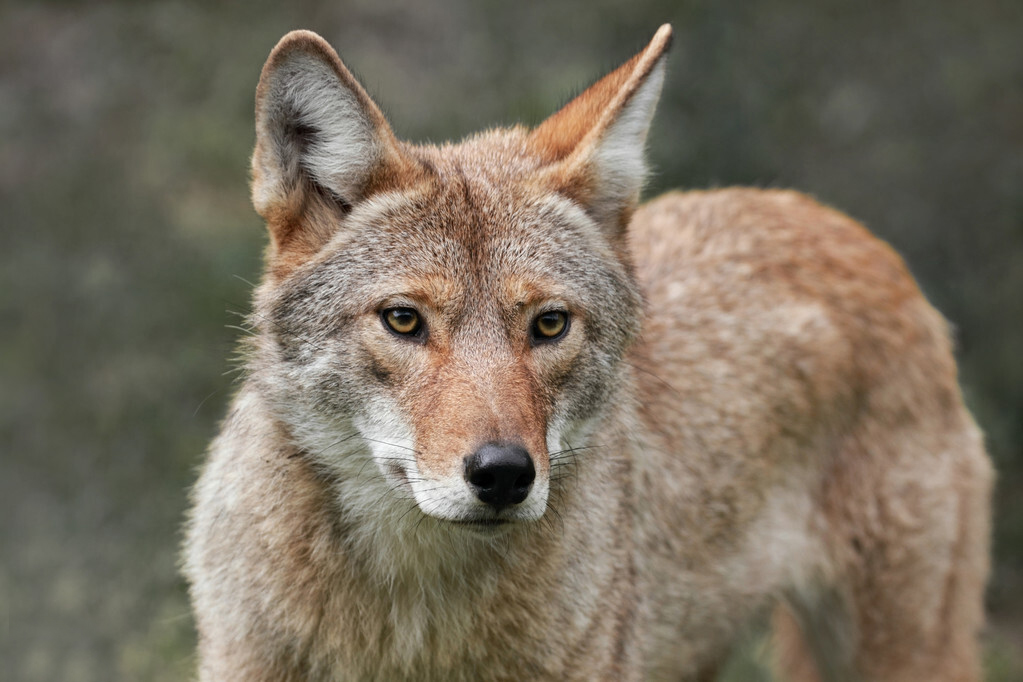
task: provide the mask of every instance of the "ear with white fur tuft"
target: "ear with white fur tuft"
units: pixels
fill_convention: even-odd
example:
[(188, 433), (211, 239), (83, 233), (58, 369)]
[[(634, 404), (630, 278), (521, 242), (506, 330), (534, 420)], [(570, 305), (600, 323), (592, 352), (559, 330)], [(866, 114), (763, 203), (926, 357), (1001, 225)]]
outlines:
[(256, 145), (252, 160), (252, 195), (255, 208), (267, 221), (276, 250), (313, 250), (330, 236), (332, 220), (307, 215), (314, 209), (344, 212), (363, 197), (374, 175), (383, 165), (399, 162), (398, 147), (386, 119), (327, 42), (310, 31), (294, 31), (286, 35), (272, 51), (262, 71), (256, 95)]
[(622, 236), (638, 200), (646, 172), (644, 148), (647, 135), (664, 80), (666, 55), (671, 43), (671, 26), (665, 23), (656, 33), (647, 47), (623, 65), (594, 84), (537, 127), (529, 137), (534, 151), (550, 164), (549, 181), (554, 187), (577, 201), (616, 239)]

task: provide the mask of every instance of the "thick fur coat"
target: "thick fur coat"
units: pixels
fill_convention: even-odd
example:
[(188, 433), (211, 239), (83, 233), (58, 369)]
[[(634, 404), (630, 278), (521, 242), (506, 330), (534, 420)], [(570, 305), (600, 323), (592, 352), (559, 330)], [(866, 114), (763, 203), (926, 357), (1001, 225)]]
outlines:
[[(258, 87), (252, 197), (271, 234), (264, 279), (256, 291), (245, 377), (194, 490), (184, 558), (200, 637), (199, 676), (206, 681), (710, 680), (746, 622), (774, 609), (779, 663), (796, 680), (963, 681), (980, 679), (977, 638), (988, 566), (990, 467), (979, 431), (962, 404), (945, 321), (924, 299), (898, 255), (855, 222), (799, 193), (742, 189), (668, 194), (639, 207), (645, 138), (663, 79), (671, 28), (664, 26), (645, 49), (534, 129), (494, 130), (452, 146), (416, 146), (397, 140), (380, 111), (322, 38), (307, 32), (292, 32), (271, 52)], [(487, 452), (517, 458), (513, 487), (494, 492), (505, 469), (478, 464)]]

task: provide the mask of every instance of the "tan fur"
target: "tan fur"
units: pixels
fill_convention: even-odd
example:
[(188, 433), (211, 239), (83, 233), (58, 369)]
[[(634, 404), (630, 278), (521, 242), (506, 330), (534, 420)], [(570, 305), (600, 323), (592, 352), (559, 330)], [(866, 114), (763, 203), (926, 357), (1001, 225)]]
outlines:
[[(256, 293), (247, 375), (194, 490), (185, 559), (199, 632), (201, 680), (711, 680), (746, 623), (775, 607), (778, 659), (797, 680), (964, 681), (979, 679), (977, 640), (988, 561), (990, 468), (978, 430), (963, 406), (945, 322), (926, 302), (897, 254), (854, 221), (798, 193), (741, 189), (669, 194), (636, 208), (643, 171), (642, 146), (661, 81), (671, 30), (663, 26), (647, 48), (535, 129), (497, 130), (445, 147), (417, 147), (397, 140), (378, 109), (324, 41), (308, 31), (286, 35), (268, 59), (259, 84), (252, 196), (272, 235), (265, 279)], [(466, 458), (486, 443), (512, 443), (528, 451), (537, 473), (526, 500), (495, 511), (475, 498), (462, 476)], [(417, 310), (424, 333), (400, 338), (385, 328), (381, 312), (397, 306)], [(540, 342), (529, 331), (538, 314), (565, 310), (571, 323), (559, 340)]]

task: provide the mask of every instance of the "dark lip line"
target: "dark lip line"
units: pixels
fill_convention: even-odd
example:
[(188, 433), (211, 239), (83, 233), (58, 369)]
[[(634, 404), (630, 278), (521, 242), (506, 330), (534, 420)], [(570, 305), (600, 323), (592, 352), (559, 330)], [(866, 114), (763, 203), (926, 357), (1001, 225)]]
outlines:
[(459, 525), (480, 526), (499, 526), (511, 523), (509, 520), (501, 519), (461, 519), (459, 520), (453, 520), (451, 522)]

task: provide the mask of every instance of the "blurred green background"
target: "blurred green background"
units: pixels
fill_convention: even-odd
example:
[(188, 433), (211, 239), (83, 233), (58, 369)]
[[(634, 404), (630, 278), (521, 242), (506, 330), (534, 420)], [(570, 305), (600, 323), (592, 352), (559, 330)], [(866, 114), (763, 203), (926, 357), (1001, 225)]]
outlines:
[[(506, 2), (502, 0), (298, 2), (5, 2), (0, 8), (0, 495), (0, 678), (21, 681), (183, 680), (192, 675), (194, 632), (176, 561), (186, 492), (233, 388), (230, 359), (251, 286), (258, 277), (265, 230), (247, 201), (253, 94), (261, 65), (276, 40), (291, 28), (315, 29), (332, 42), (388, 113), (399, 136), (439, 142), (497, 124), (539, 121), (578, 89), (640, 48), (660, 23), (670, 21), (677, 32), (664, 95), (652, 133), (652, 194), (667, 188), (741, 184), (800, 188), (860, 219), (902, 252), (930, 298), (955, 325), (964, 391), (984, 430), (1000, 474), (995, 513), (995, 564), (989, 596), (988, 664), (990, 680), (1023, 679), (1023, 355), (1023, 3), (1018, 0), (827, 0)], [(756, 662), (764, 646), (754, 633), (728, 679), (768, 679)]]

